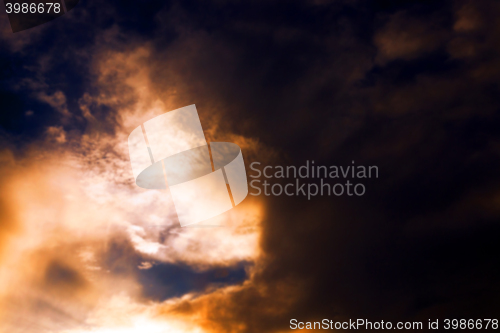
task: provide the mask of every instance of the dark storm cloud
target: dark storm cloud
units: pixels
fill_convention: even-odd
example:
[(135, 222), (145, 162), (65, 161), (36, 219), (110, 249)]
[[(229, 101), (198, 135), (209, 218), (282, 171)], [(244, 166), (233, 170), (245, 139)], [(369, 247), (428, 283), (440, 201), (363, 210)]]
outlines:
[[(185, 87), (179, 100), (196, 100), (203, 117), (203, 107), (215, 102), (222, 111), (226, 126), (278, 149), (287, 162), (302, 165), (306, 159), (316, 160), (317, 164), (348, 164), (352, 159), (361, 164), (380, 166), (381, 177), (367, 184), (367, 194), (362, 198), (316, 198), (310, 202), (297, 198), (266, 198), (267, 212), (262, 243), (268, 261), (254, 279), (255, 286), (234, 294), (232, 298), (220, 301), (222, 305), (234, 310), (215, 312), (213, 322), (231, 330), (244, 322), (244, 331), (257, 332), (285, 329), (290, 318), (309, 320), (340, 316), (379, 319), (451, 318), (492, 315), (497, 311), (498, 247), (495, 236), (498, 232), (499, 157), (498, 43), (492, 41), (500, 35), (495, 13), (499, 13), (498, 4), (465, 2), (432, 4), (412, 2), (401, 6), (382, 6), (378, 12), (358, 1), (355, 6), (346, 4), (317, 7), (297, 3), (276, 7), (272, 4), (245, 5), (221, 15), (208, 30), (187, 24), (182, 38), (158, 57), (182, 58), (175, 65), (153, 66), (159, 85), (164, 86), (182, 76)], [(282, 159), (270, 163), (283, 164)]]
[[(498, 310), (498, 245), (500, 144), (499, 53), (500, 26), (497, 19), (500, 9), (496, 2), (394, 2), (390, 1), (300, 2), (201, 2), (187, 1), (168, 3), (151, 1), (138, 10), (135, 2), (88, 3), (59, 20), (35, 41), (32, 52), (23, 53), (24, 60), (36, 63), (42, 54), (50, 54), (49, 69), (44, 72), (51, 97), (58, 90), (65, 92), (69, 112), (75, 117), (63, 126), (83, 131), (86, 124), (78, 106), (90, 80), (85, 74), (96, 38), (113, 25), (120, 31), (109, 39), (109, 49), (126, 51), (146, 41), (152, 49), (146, 64), (158, 95), (171, 99), (178, 107), (196, 103), (203, 123), (216, 116), (222, 133), (232, 132), (256, 139), (280, 154), (268, 163), (301, 165), (308, 159), (324, 165), (349, 164), (353, 159), (359, 164), (380, 166), (380, 178), (369, 181), (365, 197), (280, 198), (267, 198), (261, 245), (264, 255), (251, 284), (234, 293), (209, 301), (208, 326), (229, 331), (266, 332), (285, 330), (291, 317), (305, 321), (336, 316), (377, 320), (492, 317)], [(2, 126), (8, 133), (36, 133), (38, 126), (59, 125), (62, 119), (56, 110), (48, 110), (43, 122), (31, 126), (24, 113), (41, 101), (21, 100), (27, 91), (5, 89), (10, 107)], [(178, 306), (177, 312), (187, 314), (204, 307), (203, 299)], [(114, 110), (103, 108), (96, 112), (98, 121), (113, 121)], [(147, 277), (141, 272), (144, 281), (159, 279), (172, 271), (155, 268), (158, 276)], [(258, 151), (244, 156), (247, 164), (259, 159)], [(148, 290), (145, 296), (164, 299)], [(19, 74), (13, 74), (6, 82), (16, 81)], [(169, 295), (159, 283), (159, 294)], [(66, 28), (59, 40), (54, 36)], [(5, 51), (2, 55), (15, 63)]]

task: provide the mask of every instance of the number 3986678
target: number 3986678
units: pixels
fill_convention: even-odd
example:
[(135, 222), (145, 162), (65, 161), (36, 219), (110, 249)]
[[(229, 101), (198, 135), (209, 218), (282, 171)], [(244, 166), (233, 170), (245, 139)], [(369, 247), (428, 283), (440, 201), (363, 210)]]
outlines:
[(61, 13), (61, 3), (38, 3), (40, 4), (32, 3), (6, 3), (6, 13), (10, 14), (11, 13), (29, 13), (33, 14), (38, 13), (38, 14), (45, 13)]

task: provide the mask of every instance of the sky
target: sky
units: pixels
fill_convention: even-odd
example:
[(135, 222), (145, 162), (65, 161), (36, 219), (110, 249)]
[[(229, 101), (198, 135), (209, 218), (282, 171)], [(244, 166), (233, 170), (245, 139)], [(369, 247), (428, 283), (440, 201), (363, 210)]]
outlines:
[[(0, 13), (0, 332), (102, 333), (176, 332), (211, 333), (291, 332), (290, 319), (301, 321), (364, 319), (375, 321), (415, 321), (494, 318), (500, 313), (500, 244), (500, 43), (500, 4), (496, 1), (289, 0), (109, 1), (81, 0), (71, 11), (45, 24), (13, 33), (6, 13)], [(217, 218), (223, 228), (181, 228), (168, 190), (147, 190), (136, 186), (129, 160), (127, 138), (133, 129), (155, 116), (195, 103), (207, 141), (232, 142), (240, 145), (249, 177), (253, 161), (272, 166), (303, 165), (309, 160), (319, 165), (377, 165), (378, 177), (365, 180), (366, 192), (363, 196), (248, 196), (241, 204)], [(273, 179), (284, 186), (289, 179)]]

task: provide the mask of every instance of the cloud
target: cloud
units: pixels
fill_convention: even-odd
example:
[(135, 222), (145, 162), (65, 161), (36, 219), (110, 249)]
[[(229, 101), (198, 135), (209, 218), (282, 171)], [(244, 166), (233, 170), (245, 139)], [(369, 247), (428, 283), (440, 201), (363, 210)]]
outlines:
[[(107, 271), (104, 259), (114, 250), (106, 245), (120, 239), (130, 243), (130, 251), (118, 255), (124, 260), (137, 260), (142, 263), (139, 269), (151, 268), (146, 260), (176, 264), (184, 263), (201, 270), (227, 266), (242, 261), (252, 261), (258, 258), (258, 204), (248, 204), (228, 215), (220, 217), (227, 227), (212, 229), (181, 229), (174, 214), (173, 205), (166, 191), (144, 190), (131, 186), (132, 178), (128, 160), (119, 158), (120, 154), (91, 143), (93, 138), (89, 137), (79, 146), (85, 150), (70, 151), (63, 147), (33, 153), (15, 161), (15, 171), (10, 173), (3, 186), (8, 195), (3, 203), (13, 211), (1, 221), (7, 221), (18, 215), (19, 231), (9, 236), (9, 226), (2, 223), (2, 236), (8, 237), (3, 249), (8, 255), (2, 261), (2, 305), (4, 311), (3, 328), (9, 330), (15, 325), (21, 330), (29, 327), (17, 324), (17, 313), (30, 317), (34, 330), (41, 325), (54, 330), (56, 326), (66, 329), (93, 324), (90, 318), (104, 300), (122, 291), (137, 302), (142, 298), (140, 284), (132, 270), (121, 277)], [(23, 305), (27, 302), (34, 304), (44, 301), (43, 310)], [(76, 142), (68, 141), (65, 147), (71, 147)], [(16, 292), (20, 289), (27, 290), (28, 294)], [(111, 168), (125, 174), (121, 176)], [(134, 322), (124, 325), (134, 327)], [(87, 148), (96, 149), (91, 152)]]
[(59, 143), (62, 143), (66, 142), (66, 134), (63, 128), (62, 127), (58, 127), (52, 126), (47, 128), (47, 133), (49, 137)]
[(44, 102), (45, 102), (51, 106), (59, 112), (60, 112), (63, 117), (67, 117), (70, 115), (66, 104), (66, 98), (63, 92), (61, 91), (57, 91), (51, 95), (47, 95), (47, 94), (43, 92), (38, 95), (38, 98)]
[[(10, 151), (5, 151), (2, 156), (6, 163), (1, 167), (5, 178), (2, 194), (7, 196), (2, 202), (11, 212), (2, 219), (2, 235), (8, 236), (10, 228), (8, 222), (18, 215), (19, 231), (10, 237), (3, 250), (9, 254), (2, 262), (2, 284), (11, 288), (2, 288), (1, 295), (3, 312), (2, 329), (13, 331), (38, 331), (42, 328), (64, 332), (78, 332), (90, 329), (99, 331), (130, 330), (146, 326), (153, 331), (168, 328), (181, 331), (190, 326), (195, 331), (203, 332), (187, 322), (154, 318), (150, 313), (154, 307), (141, 304), (142, 288), (134, 271), (125, 264), (127, 275), (108, 271), (105, 260), (115, 250), (108, 245), (118, 240), (131, 245), (128, 251), (120, 254), (122, 261), (139, 259), (142, 264), (135, 269), (151, 269), (152, 265), (149, 261), (189, 265), (199, 271), (253, 261), (258, 258), (259, 223), (262, 215), (259, 202), (254, 200), (218, 218), (227, 227), (208, 229), (180, 229), (168, 191), (144, 190), (135, 186), (128, 158), (127, 137), (131, 129), (150, 117), (169, 111), (169, 107), (151, 91), (147, 69), (137, 71), (149, 51), (143, 47), (129, 53), (107, 53), (105, 57), (96, 57), (94, 67), (98, 78), (95, 82), (96, 87), (102, 88), (98, 95), (84, 94), (79, 100), (79, 106), (88, 125), (84, 134), (70, 132), (72, 117), (68, 110), (68, 100), (60, 90), (51, 95), (41, 94), (40, 98), (62, 114), (61, 125), (47, 127), (45, 139), (32, 143), (22, 156), (14, 157)], [(121, 312), (112, 310), (117, 298), (126, 302)], [(114, 108), (114, 112), (108, 115), (99, 113), (102, 107)], [(26, 324), (19, 323), (19, 315), (31, 318)], [(101, 126), (103, 117), (111, 120), (110, 125)], [(248, 147), (244, 137), (239, 136), (238, 141)], [(21, 288), (27, 293), (16, 293)]]
[(384, 27), (375, 33), (374, 42), (378, 49), (377, 62), (383, 64), (388, 61), (397, 59), (412, 60), (424, 54), (436, 50), (447, 36), (447, 32), (436, 18), (430, 17), (422, 17), (420, 20), (409, 13), (403, 11), (392, 15)]
[(146, 270), (151, 268), (152, 267), (154, 266), (149, 262), (142, 262), (141, 265), (138, 266), (139, 269)]
[[(35, 79), (13, 78), (16, 88), (30, 90), (29, 108), (18, 108), (23, 116), (31, 109), (35, 118), (48, 106), (57, 115), (41, 125), (44, 131), (19, 143), (10, 135), (3, 139), (12, 149), (1, 152), (1, 306), (4, 313), (1, 326), (5, 331), (108, 332), (155, 330), (214, 332), (282, 332), (290, 319), (357, 318), (392, 320), (441, 317), (479, 317), (496, 313), (497, 258), (498, 146), (498, 42), (497, 5), (463, 1), (456, 5), (394, 5), (376, 10), (358, 2), (321, 4), (321, 10), (314, 6), (270, 1), (256, 4), (205, 3), (193, 9), (179, 2), (150, 11), (89, 2), (75, 19), (72, 34), (60, 34), (57, 45), (72, 45), (58, 58), (57, 48), (45, 50), (34, 36), (28, 43), (40, 53), (24, 61), (34, 66)], [(189, 104), (197, 105), (207, 140), (236, 142), (242, 149), (246, 163), (255, 162), (302, 165), (306, 159), (325, 165), (360, 163), (379, 166), (380, 178), (368, 184), (364, 198), (319, 198), (309, 201), (285, 197), (248, 197), (243, 204), (220, 217), (226, 228), (179, 228), (168, 191), (146, 190), (135, 187), (128, 159), (126, 140), (131, 130), (152, 117)], [(200, 287), (167, 291), (183, 281), (156, 282), (170, 279), (168, 265), (186, 268), (191, 276), (226, 269), (228, 280), (199, 281)], [(245, 280), (229, 281), (238, 264), (246, 268)], [(60, 68), (70, 60), (76, 69), (59, 76)], [(82, 25), (92, 12), (92, 25)], [(155, 282), (148, 290), (143, 282)], [(67, 108), (70, 117), (60, 117)]]

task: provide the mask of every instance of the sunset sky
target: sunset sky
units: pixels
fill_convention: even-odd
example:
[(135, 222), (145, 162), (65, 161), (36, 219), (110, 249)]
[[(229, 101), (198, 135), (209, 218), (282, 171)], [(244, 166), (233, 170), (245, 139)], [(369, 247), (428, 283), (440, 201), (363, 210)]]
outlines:
[[(14, 34), (2, 5), (0, 24), (0, 332), (101, 333), (237, 333), (291, 333), (291, 318), (301, 321), (364, 319), (391, 321), (498, 318), (500, 310), (500, 9), (499, 1), (286, 0), (189, 0), (177, 1), (81, 0), (73, 10), (52, 21)], [(363, 196), (248, 196), (242, 203), (217, 218), (222, 227), (181, 228), (169, 190), (147, 190), (135, 185), (126, 140), (133, 129), (155, 116), (195, 103), (207, 142), (233, 142), (241, 148), (249, 176), (251, 163), (300, 166), (311, 160), (318, 165), (377, 165), (379, 177), (365, 180), (366, 192)]]

